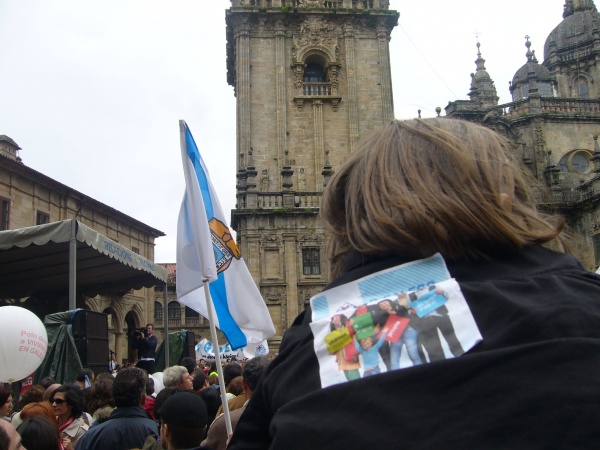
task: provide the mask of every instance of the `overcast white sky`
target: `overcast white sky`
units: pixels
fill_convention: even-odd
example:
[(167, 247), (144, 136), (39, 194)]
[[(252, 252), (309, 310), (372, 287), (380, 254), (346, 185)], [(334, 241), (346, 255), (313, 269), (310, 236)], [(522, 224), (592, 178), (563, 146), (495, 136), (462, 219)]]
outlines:
[[(177, 217), (184, 186), (179, 144), (178, 119), (186, 119), (205, 161), (227, 217), (235, 204), (235, 97), (225, 78), (225, 10), (231, 3), (226, 0), (0, 0), (0, 133), (12, 137), (22, 149), (21, 156), (26, 165), (168, 234), (157, 240), (155, 262), (174, 262)], [(525, 35), (530, 35), (538, 60), (542, 63), (545, 38), (561, 22), (564, 0), (411, 0), (390, 0), (391, 8), (400, 11), (399, 25), (394, 29), (390, 46), (395, 114), (397, 118), (414, 118), (420, 108), (424, 117), (435, 116), (435, 106), (445, 107), (450, 100), (467, 99), (471, 74), (475, 69), (477, 31), (487, 70), (495, 81), (501, 103), (511, 101), (507, 83), (526, 60)]]

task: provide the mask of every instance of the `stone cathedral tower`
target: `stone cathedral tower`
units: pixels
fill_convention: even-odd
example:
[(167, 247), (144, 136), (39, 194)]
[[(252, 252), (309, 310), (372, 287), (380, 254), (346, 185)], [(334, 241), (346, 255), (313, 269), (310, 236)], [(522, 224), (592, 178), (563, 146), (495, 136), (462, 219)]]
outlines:
[(234, 87), (237, 103), (237, 203), (232, 215), (232, 226), (237, 232), (238, 243), (250, 270), (269, 308), (277, 331), (272, 343), (276, 345), (287, 328), (313, 295), (321, 291), (329, 279), (325, 251), (328, 239), (317, 216), (323, 189), (330, 177), (351, 152), (359, 136), (394, 118), (388, 41), (399, 16), (397, 12), (388, 10), (388, 0), (232, 0), (232, 7), (226, 12), (228, 82)]

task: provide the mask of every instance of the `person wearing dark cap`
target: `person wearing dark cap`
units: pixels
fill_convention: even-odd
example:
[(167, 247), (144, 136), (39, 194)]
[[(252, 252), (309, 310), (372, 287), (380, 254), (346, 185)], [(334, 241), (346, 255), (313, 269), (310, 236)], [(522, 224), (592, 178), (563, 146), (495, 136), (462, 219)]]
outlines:
[(206, 405), (199, 395), (194, 392), (189, 391), (177, 393), (167, 399), (163, 404), (158, 412), (160, 419), (160, 434), (163, 447), (169, 450), (181, 450), (185, 449), (202, 450), (209, 450), (209, 447), (201, 446), (200, 443), (204, 437), (208, 418)]

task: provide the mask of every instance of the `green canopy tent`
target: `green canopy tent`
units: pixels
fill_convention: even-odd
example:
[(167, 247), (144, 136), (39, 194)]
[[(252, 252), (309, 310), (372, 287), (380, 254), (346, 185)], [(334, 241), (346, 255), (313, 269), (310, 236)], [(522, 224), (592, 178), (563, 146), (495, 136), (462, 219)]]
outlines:
[[(77, 292), (90, 296), (121, 293), (136, 289), (164, 284), (165, 310), (167, 309), (166, 289), (167, 273), (166, 269), (141, 256), (74, 219), (73, 219), (13, 230), (0, 231), (0, 299), (19, 299), (39, 295), (68, 295), (70, 313), (76, 309), (75, 301)], [(169, 335), (165, 325), (165, 336)]]

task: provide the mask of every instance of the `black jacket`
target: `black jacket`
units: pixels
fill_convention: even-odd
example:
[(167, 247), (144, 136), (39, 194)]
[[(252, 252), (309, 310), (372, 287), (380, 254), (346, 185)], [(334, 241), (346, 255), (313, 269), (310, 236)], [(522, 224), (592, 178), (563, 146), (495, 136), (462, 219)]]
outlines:
[[(517, 254), (505, 255), (492, 262), (447, 262), (450, 273), (458, 282), (482, 334), (484, 340), (462, 356), (360, 379), (322, 389), (320, 385), (319, 366), (313, 347), (313, 336), (309, 327), (311, 313), (310, 308), (299, 316), (285, 334), (278, 357), (273, 361), (253, 395), (237, 427), (229, 449), (340, 449), (375, 448), (388, 449), (483, 448), (487, 449), (526, 448), (599, 448), (600, 442), (600, 277), (584, 270), (575, 258), (532, 245)], [(384, 259), (366, 260), (358, 258), (348, 267), (348, 271), (327, 288), (334, 287), (407, 261), (396, 256)]]

